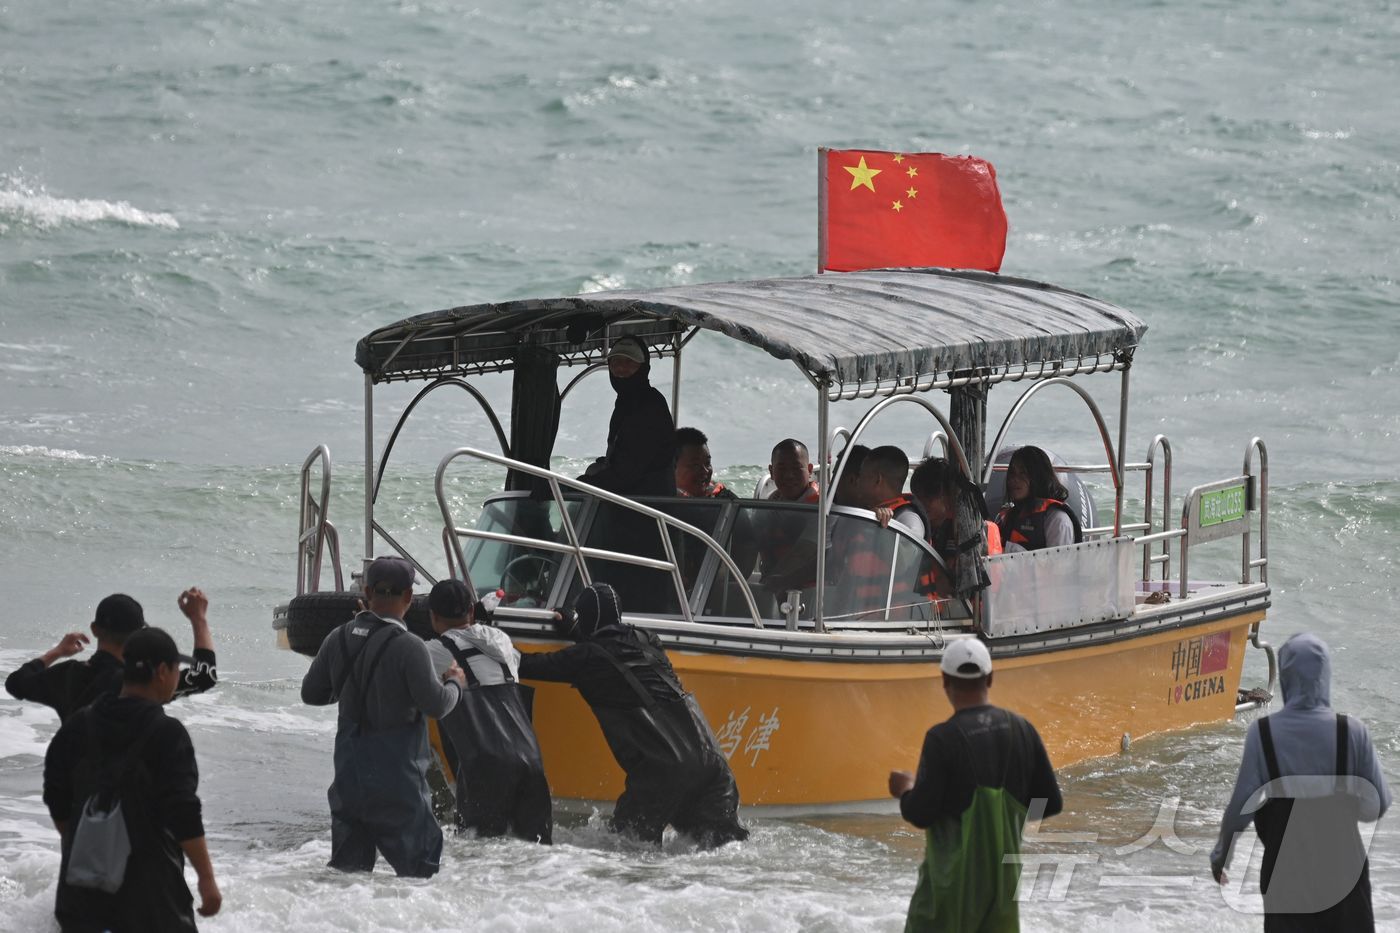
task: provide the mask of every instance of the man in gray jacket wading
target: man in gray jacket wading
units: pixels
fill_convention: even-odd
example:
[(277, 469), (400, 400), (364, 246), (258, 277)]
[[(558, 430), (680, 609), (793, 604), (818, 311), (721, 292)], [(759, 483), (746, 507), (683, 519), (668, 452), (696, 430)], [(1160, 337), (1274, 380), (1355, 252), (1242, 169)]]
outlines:
[(1280, 650), (1280, 681), (1285, 705), (1282, 711), (1256, 720), (1247, 731), (1242, 765), (1210, 860), (1216, 881), (1226, 884), (1225, 870), (1235, 838), (1252, 822), (1264, 846), (1261, 881), (1267, 933), (1286, 931), (1374, 930), (1367, 856), (1356, 823), (1378, 821), (1392, 800), (1365, 725), (1359, 720), (1334, 713), (1330, 707), (1330, 656), (1326, 644), (1306, 632), (1290, 638)]
[(439, 869), (443, 835), (431, 809), (427, 778), (429, 751), (425, 717), (442, 718), (457, 705), (465, 678), (455, 663), (438, 679), (425, 642), (408, 632), (402, 619), (411, 604), (414, 569), (400, 558), (378, 558), (365, 570), (366, 609), (326, 637), (302, 682), (302, 701), (313, 706), (340, 702), (334, 755), (335, 777), (328, 793), (332, 822), (331, 867), (347, 871), (372, 871), (377, 849), (400, 876), (430, 877)]

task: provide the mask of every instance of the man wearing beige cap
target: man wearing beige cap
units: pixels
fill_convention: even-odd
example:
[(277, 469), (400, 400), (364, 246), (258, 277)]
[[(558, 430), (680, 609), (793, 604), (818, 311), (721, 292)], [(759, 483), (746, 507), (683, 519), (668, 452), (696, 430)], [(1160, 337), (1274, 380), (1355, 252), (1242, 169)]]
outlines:
[(905, 820), (926, 831), (927, 845), (907, 919), (905, 931), (1006, 931), (1019, 929), (1016, 894), (1020, 871), (1020, 837), (1028, 809), (1043, 817), (1058, 814), (1063, 804), (1052, 766), (1037, 731), (1026, 719), (988, 703), (993, 669), (987, 646), (974, 637), (956, 639), (946, 646), (941, 663), (943, 689), (953, 709), (953, 716), (927, 731), (916, 776), (904, 771), (891, 771), (888, 784)]
[(649, 381), (650, 367), (648, 349), (639, 337), (621, 336), (609, 348), (607, 360), (611, 384), (617, 396), (610, 420), (605, 455), (589, 466), (582, 479), (595, 486), (623, 495), (674, 496), (675, 428), (667, 400)]

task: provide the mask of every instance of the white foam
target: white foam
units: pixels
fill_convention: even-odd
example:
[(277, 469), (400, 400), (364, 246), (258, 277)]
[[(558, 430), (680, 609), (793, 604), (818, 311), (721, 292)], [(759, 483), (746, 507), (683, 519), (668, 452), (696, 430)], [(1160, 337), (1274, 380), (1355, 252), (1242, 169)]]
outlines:
[(104, 456), (85, 454), (75, 450), (51, 448), (45, 446), (27, 445), (10, 446), (6, 445), (0, 445), (0, 455), (18, 457), (35, 457), (67, 461), (103, 461), (111, 459)]
[(180, 226), (174, 215), (164, 212), (152, 212), (137, 208), (125, 201), (112, 202), (99, 199), (75, 199), (56, 197), (50, 194), (41, 186), (37, 190), (15, 179), (5, 177), (0, 192), (0, 216), (7, 215), (19, 221), (43, 228), (50, 228), (67, 223), (90, 224), (105, 222), (117, 222), (131, 225), (176, 229)]

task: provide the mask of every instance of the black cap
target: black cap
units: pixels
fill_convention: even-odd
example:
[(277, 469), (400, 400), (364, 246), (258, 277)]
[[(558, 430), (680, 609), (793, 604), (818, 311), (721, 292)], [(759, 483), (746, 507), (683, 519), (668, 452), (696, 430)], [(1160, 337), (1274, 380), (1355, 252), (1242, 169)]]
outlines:
[(398, 557), (380, 557), (371, 562), (365, 573), (365, 586), (378, 595), (399, 595), (412, 589), (415, 579), (414, 567), (407, 561)]
[(475, 595), (463, 581), (456, 579), (444, 579), (437, 582), (431, 589), (428, 600), (430, 609), (439, 616), (452, 619), (465, 618), (470, 612), (476, 601)]
[(100, 601), (96, 609), (93, 625), (107, 633), (118, 636), (126, 636), (146, 627), (143, 610), (139, 603), (127, 594), (111, 594)]
[(125, 680), (134, 683), (145, 683), (151, 680), (158, 665), (163, 664), (178, 666), (182, 659), (175, 642), (169, 634), (160, 628), (148, 627), (131, 635), (124, 644), (122, 655)]

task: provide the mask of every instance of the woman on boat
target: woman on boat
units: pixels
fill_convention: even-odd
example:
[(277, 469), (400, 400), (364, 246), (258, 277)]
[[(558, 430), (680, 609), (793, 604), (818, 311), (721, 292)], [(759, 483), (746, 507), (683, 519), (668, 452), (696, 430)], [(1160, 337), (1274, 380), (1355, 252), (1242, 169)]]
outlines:
[(1082, 542), (1082, 530), (1078, 518), (1066, 503), (1068, 491), (1056, 476), (1049, 456), (1040, 447), (1022, 446), (1013, 454), (1008, 465), (1006, 477), (1006, 503), (999, 512), (996, 521), (1006, 551), (1033, 550)]

